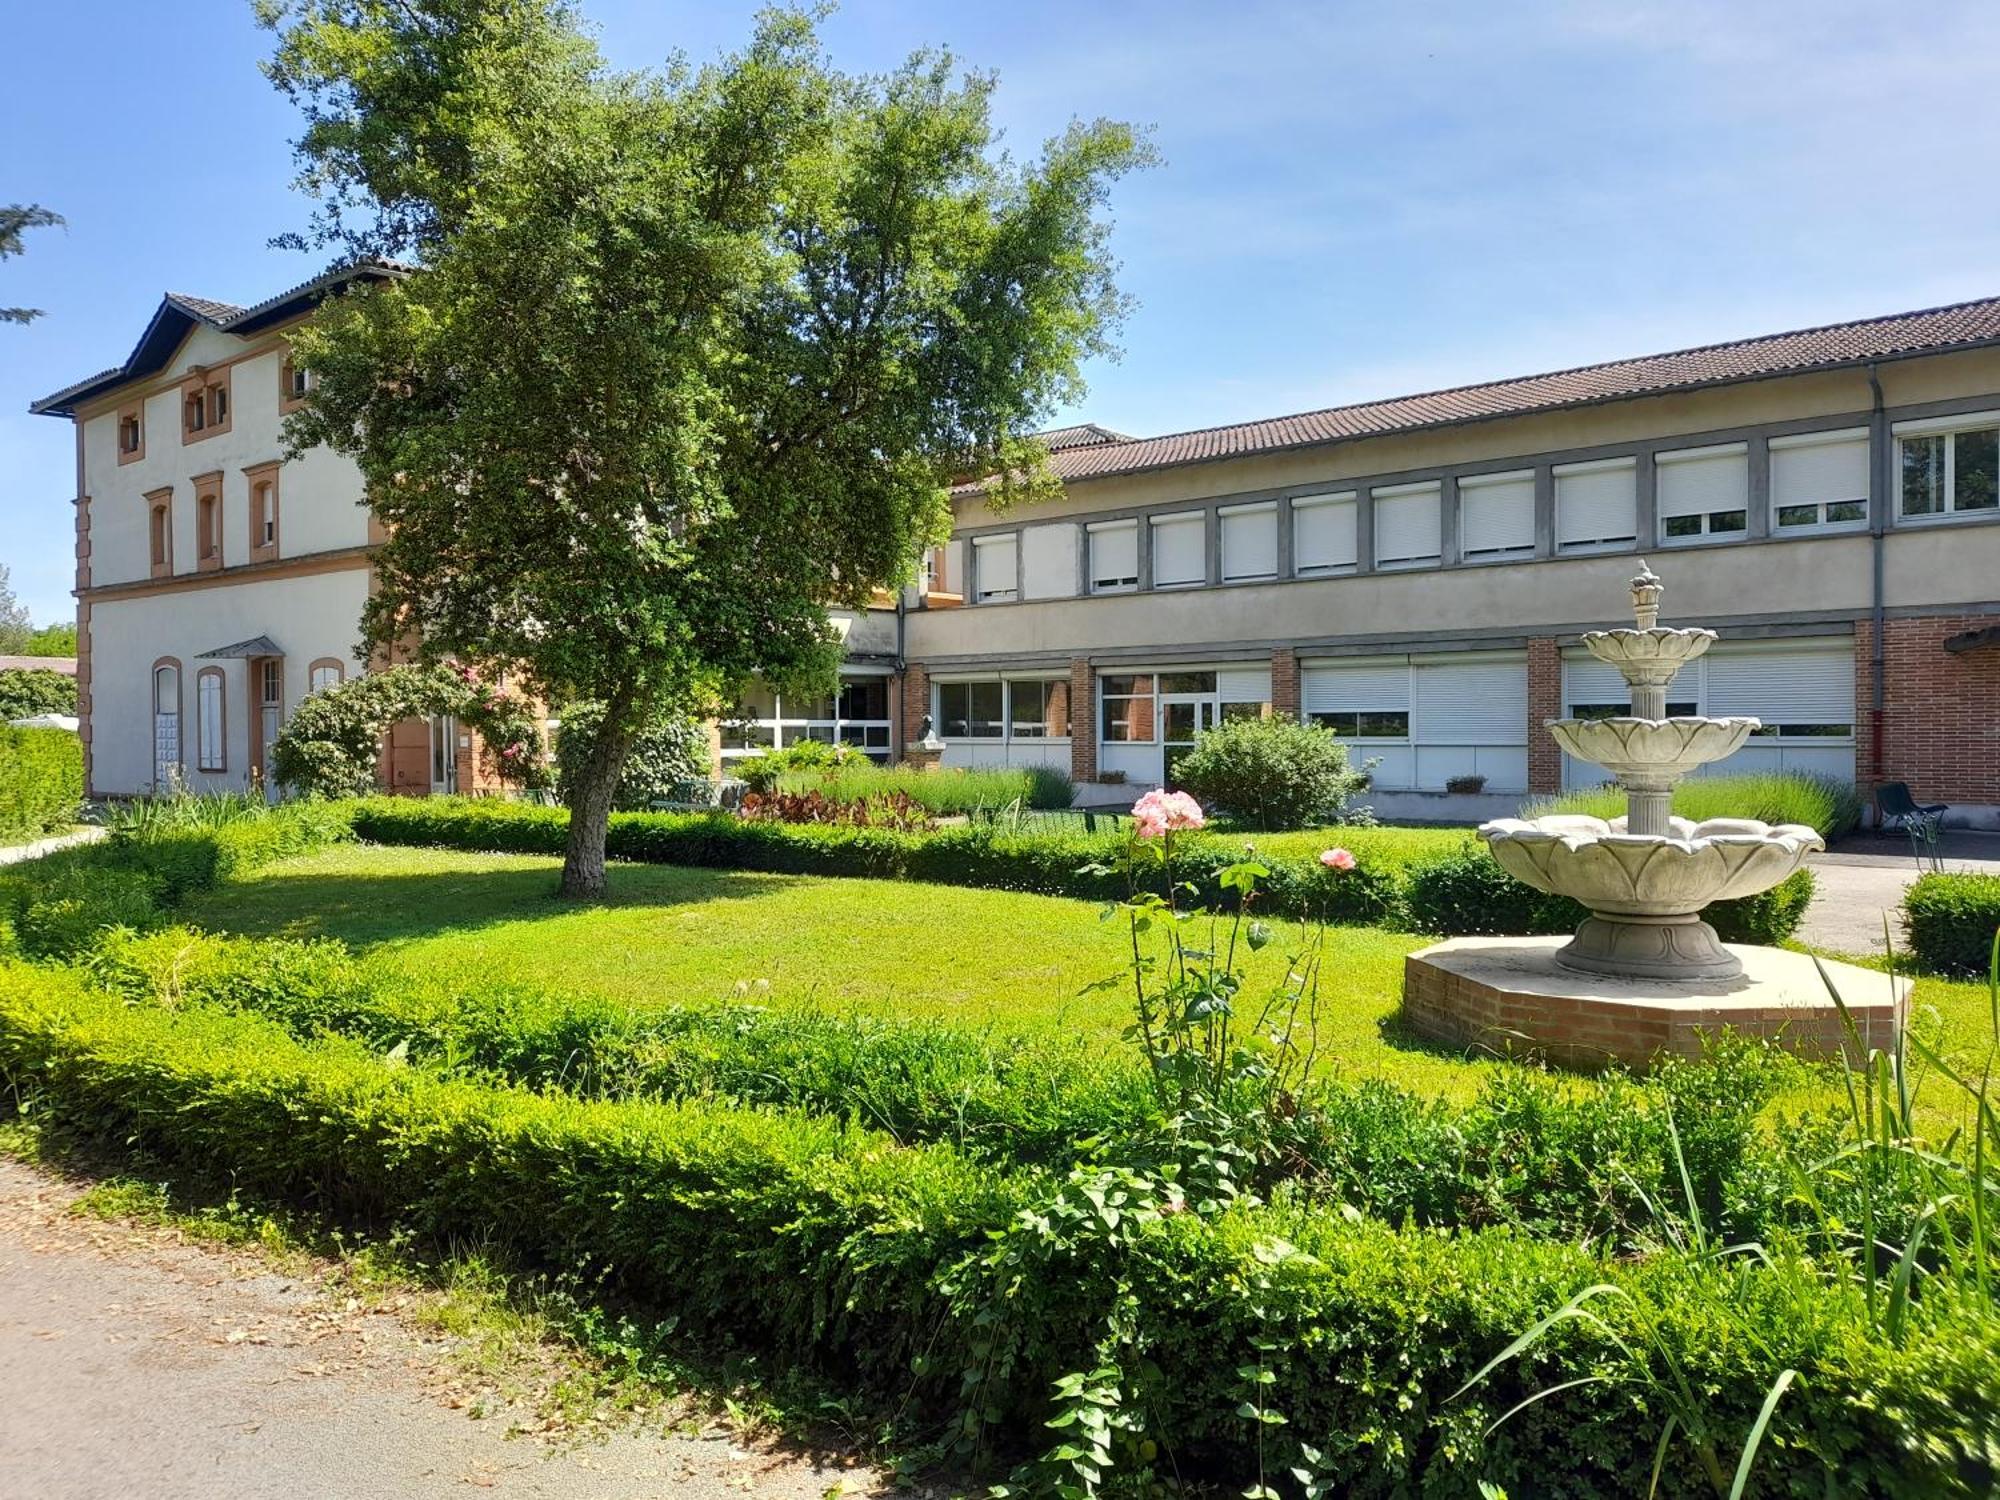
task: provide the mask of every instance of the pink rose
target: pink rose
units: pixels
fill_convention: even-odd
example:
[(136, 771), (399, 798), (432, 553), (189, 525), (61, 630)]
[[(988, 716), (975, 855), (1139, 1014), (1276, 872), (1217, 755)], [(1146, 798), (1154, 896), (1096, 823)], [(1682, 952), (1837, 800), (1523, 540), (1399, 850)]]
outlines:
[(1319, 862), (1327, 868), (1344, 872), (1356, 868), (1356, 860), (1352, 853), (1344, 848), (1337, 847), (1323, 851), (1319, 857)]
[(1191, 795), (1156, 788), (1143, 796), (1133, 805), (1132, 814), (1140, 838), (1158, 838), (1171, 831), (1191, 831), (1205, 827), (1205, 816), (1198, 802)]

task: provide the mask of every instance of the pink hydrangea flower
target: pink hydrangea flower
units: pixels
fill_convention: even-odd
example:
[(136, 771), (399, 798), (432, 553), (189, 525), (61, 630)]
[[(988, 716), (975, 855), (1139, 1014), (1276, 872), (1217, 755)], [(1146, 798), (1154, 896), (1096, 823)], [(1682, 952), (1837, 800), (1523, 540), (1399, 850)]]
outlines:
[(1186, 793), (1156, 789), (1143, 795), (1133, 806), (1132, 815), (1140, 838), (1159, 838), (1170, 832), (1197, 830), (1205, 826), (1205, 816), (1198, 802)]
[(1336, 847), (1323, 851), (1319, 857), (1319, 862), (1327, 868), (1344, 872), (1356, 868), (1356, 860), (1352, 853), (1344, 848)]

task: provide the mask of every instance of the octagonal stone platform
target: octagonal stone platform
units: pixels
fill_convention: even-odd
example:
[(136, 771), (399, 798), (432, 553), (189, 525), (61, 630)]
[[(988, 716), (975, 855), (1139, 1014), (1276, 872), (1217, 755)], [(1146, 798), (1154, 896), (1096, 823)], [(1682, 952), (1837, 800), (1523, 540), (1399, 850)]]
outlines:
[[(1742, 977), (1726, 980), (1668, 982), (1581, 973), (1556, 967), (1553, 956), (1570, 938), (1558, 937), (1467, 937), (1448, 940), (1413, 953), (1406, 960), (1402, 1016), (1413, 1029), (1435, 1040), (1501, 1055), (1533, 1056), (1565, 1068), (1594, 1072), (1614, 1063), (1645, 1071), (1660, 1055), (1699, 1056), (1703, 1037), (1727, 1030), (1767, 1038), (1802, 1056), (1825, 1059), (1846, 1055), (1850, 1064), (1860, 1064), (1826, 985), (1809, 955), (1748, 945), (1724, 945), (1745, 967)], [(1824, 963), (1868, 1049), (1892, 1048), (1906, 1015), (1911, 981), (1832, 960)]]

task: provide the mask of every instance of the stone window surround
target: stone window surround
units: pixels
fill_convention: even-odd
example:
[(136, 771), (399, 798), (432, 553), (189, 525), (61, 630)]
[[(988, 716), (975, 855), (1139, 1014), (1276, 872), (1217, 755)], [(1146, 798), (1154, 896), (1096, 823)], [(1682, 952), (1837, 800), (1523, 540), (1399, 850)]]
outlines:
[[(233, 395), (233, 371), (236, 360), (209, 366), (192, 366), (178, 384), (182, 444), (187, 445), (231, 432), (236, 404)], [(191, 427), (187, 419), (188, 402), (198, 394), (208, 406), (209, 415), (201, 429)], [(219, 420), (213, 416), (211, 392), (219, 389), (223, 394), (224, 411)]]
[[(117, 464), (121, 466), (142, 461), (145, 456), (145, 398), (141, 396), (118, 405), (115, 415), (114, 442)], [(128, 452), (124, 446), (124, 430), (128, 421), (137, 423), (137, 445)]]
[[(282, 516), (280, 481), (281, 461), (273, 459), (242, 468), (246, 483), (246, 503), (249, 549), (248, 557), (251, 562), (275, 561), (280, 555)], [(263, 540), (259, 521), (258, 490), (267, 485), (272, 536), (268, 544)]]
[[(964, 528), (953, 535), (969, 549), (973, 540), (1046, 524), (1093, 525), (1183, 514), (1203, 514), (1211, 542), (1218, 536), (1220, 510), (1275, 500), (1279, 510), (1279, 567), (1277, 577), (1223, 582), (1212, 550), (1208, 588), (1235, 588), (1321, 582), (1374, 574), (1372, 491), (1426, 482), (1439, 484), (1442, 555), (1436, 564), (1387, 570), (1416, 574), (1457, 568), (1514, 567), (1584, 555), (1637, 555), (1657, 547), (1657, 455), (1740, 442), (1746, 444), (1750, 471), (1748, 534), (1676, 539), (1674, 552), (1867, 534), (1878, 524), (1884, 532), (2000, 523), (2000, 511), (1905, 518), (1897, 514), (1892, 424), (1981, 413), (2000, 407), (2000, 392), (1887, 408), (1882, 412), (1854, 411), (1519, 456), (1504, 456), (1372, 475), (1324, 477), (1280, 487), (1213, 495), (1197, 501), (1139, 503), (1059, 517)], [(1770, 496), (1769, 439), (1858, 428), (1870, 429), (1870, 521), (1785, 531), (1776, 528)], [(1614, 458), (1635, 459), (1639, 538), (1632, 546), (1559, 553), (1554, 545), (1554, 467)], [(1536, 542), (1533, 556), (1459, 557), (1458, 484), (1464, 478), (1523, 469), (1534, 471), (1536, 488)], [(1298, 575), (1293, 563), (1292, 501), (1335, 491), (1355, 493), (1358, 564), (1341, 572)], [(1151, 581), (1150, 526), (1138, 528), (1140, 582), (1136, 589), (1092, 590), (1085, 560), (1080, 566), (1077, 594), (1051, 600), (966, 600), (968, 608), (995, 608), (1183, 590), (1196, 584), (1156, 590)]]
[[(173, 572), (173, 506), (174, 490), (172, 486), (165, 486), (145, 493), (144, 498), (146, 504), (145, 543), (149, 578), (169, 578)], [(156, 550), (153, 544), (156, 525), (159, 529), (162, 546)], [(163, 518), (156, 521), (156, 513), (164, 512)]]
[(197, 571), (218, 571), (224, 566), (224, 477), (222, 471), (216, 470), (192, 477), (195, 517), (195, 564)]

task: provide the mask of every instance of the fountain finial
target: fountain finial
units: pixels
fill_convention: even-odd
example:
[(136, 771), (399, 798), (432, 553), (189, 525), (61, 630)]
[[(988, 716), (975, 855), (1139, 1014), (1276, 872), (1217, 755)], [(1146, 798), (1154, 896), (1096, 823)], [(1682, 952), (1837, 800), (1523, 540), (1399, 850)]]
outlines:
[(1630, 582), (1633, 611), (1637, 630), (1648, 631), (1656, 627), (1659, 613), (1659, 600), (1663, 592), (1663, 582), (1642, 558), (1639, 571)]

